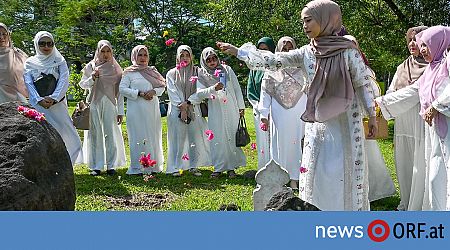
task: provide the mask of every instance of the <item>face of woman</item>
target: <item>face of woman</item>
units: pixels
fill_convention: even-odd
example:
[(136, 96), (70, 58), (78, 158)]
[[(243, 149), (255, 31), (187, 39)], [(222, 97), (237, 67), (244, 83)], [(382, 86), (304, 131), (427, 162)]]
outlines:
[(6, 29), (5, 29), (2, 27), (0, 27), (0, 47), (8, 47), (9, 45), (9, 34)]
[(100, 54), (99, 56), (102, 61), (108, 61), (112, 59), (112, 53), (111, 48), (110, 48), (107, 46), (102, 46), (104, 47), (100, 50)]
[(39, 50), (45, 55), (49, 55), (53, 51), (54, 43), (51, 38), (47, 37), (42, 37), (38, 42)]
[(291, 42), (287, 41), (289, 42), (286, 42), (282, 49), (282, 52), (287, 52), (294, 49), (294, 48)]
[(269, 50), (269, 49), (268, 45), (264, 43), (260, 43), (258, 46), (258, 49), (263, 50)]
[(207, 66), (211, 69), (213, 69), (217, 68), (218, 64), (218, 59), (216, 55), (210, 55), (206, 60), (206, 62)]
[(420, 52), (425, 60), (425, 61), (430, 63), (431, 61), (432, 63), (432, 59), (433, 59), (429, 49), (425, 43), (422, 43), (420, 46)]
[(182, 51), (180, 57), (180, 62), (183, 61), (188, 65), (191, 63), (191, 57), (189, 52), (187, 51)]
[(415, 38), (416, 32), (412, 32), (409, 38), (410, 40), (409, 45), (408, 43), (408, 48), (410, 52), (411, 55), (415, 56), (419, 56), (420, 52), (419, 47), (417, 43)]
[(149, 61), (149, 59), (147, 51), (144, 49), (140, 49), (142, 50), (139, 50), (137, 57), (137, 64), (140, 65), (147, 66)]
[(305, 33), (309, 39), (316, 38), (320, 33), (320, 28), (321, 28), (318, 22), (310, 16), (305, 16), (307, 15), (303, 16), (302, 15), (303, 24), (303, 28)]

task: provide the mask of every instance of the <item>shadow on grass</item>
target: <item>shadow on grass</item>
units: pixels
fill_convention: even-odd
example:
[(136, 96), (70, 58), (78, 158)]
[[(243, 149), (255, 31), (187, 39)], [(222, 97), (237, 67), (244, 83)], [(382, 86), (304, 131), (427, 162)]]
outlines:
[[(185, 170), (181, 177), (176, 177), (162, 173), (154, 174), (154, 178), (144, 181), (144, 176), (132, 176), (126, 175), (126, 168), (118, 169), (116, 176), (110, 176), (103, 174), (100, 176), (90, 176), (87, 169), (84, 168), (82, 171), (78, 170), (75, 176), (77, 195), (107, 195), (114, 196), (131, 195), (134, 190), (141, 190), (142, 192), (157, 193), (162, 193), (171, 192), (177, 195), (181, 195), (190, 190), (225, 190), (228, 185), (256, 186), (254, 179), (245, 179), (241, 174), (230, 180), (224, 172), (219, 178), (214, 179), (210, 178), (211, 170), (201, 169), (202, 176), (197, 177)], [(129, 188), (132, 187), (133, 191)]]

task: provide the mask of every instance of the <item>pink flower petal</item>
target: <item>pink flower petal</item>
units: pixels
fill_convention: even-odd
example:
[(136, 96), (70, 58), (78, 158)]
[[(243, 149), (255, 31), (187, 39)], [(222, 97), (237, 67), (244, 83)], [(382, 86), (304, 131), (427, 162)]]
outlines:
[(214, 73), (215, 78), (216, 77), (220, 77), (219, 76), (221, 72), (221, 70), (220, 69), (216, 69)]
[(182, 160), (188, 161), (189, 159), (189, 157), (187, 153), (184, 153), (182, 157)]
[(225, 97), (222, 98), (223, 103), (227, 103), (227, 98)]
[(212, 130), (205, 130), (205, 134), (207, 135), (207, 140), (210, 141), (214, 139), (214, 134)]
[(303, 167), (300, 167), (300, 173), (306, 173), (308, 171), (307, 168)]
[(211, 93), (210, 99), (214, 100), (215, 98), (216, 100), (216, 96), (212, 94)]
[(190, 80), (192, 84), (195, 84), (198, 79), (198, 77), (196, 76), (191, 76)]
[(256, 150), (257, 148), (257, 147), (256, 143), (251, 143), (251, 148), (252, 150)]
[(166, 46), (170, 46), (176, 41), (174, 40), (176, 39), (172, 38), (165, 41)]
[(260, 129), (263, 131), (267, 131), (268, 129), (268, 127), (265, 123), (261, 122), (260, 125)]

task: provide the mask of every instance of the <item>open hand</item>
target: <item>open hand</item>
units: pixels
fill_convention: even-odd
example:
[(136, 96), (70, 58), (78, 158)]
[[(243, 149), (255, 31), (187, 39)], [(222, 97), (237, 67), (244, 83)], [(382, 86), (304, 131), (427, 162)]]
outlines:
[(235, 46), (231, 44), (222, 42), (216, 42), (216, 46), (223, 52), (230, 55), (237, 56), (238, 52), (238, 48)]

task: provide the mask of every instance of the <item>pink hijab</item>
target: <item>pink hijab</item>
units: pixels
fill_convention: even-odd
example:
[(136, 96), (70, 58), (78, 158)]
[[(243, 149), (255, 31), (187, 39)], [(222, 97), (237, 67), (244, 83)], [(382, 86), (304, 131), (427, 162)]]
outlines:
[(105, 40), (100, 40), (98, 43), (94, 58), (91, 62), (87, 64), (83, 70), (85, 76), (90, 76), (95, 69), (99, 70), (100, 75), (96, 81), (92, 89), (92, 98), (94, 102), (99, 101), (102, 96), (106, 95), (114, 105), (118, 102), (116, 100), (119, 93), (119, 86), (122, 76), (122, 69), (113, 56), (112, 56), (110, 60), (106, 61), (99, 57), (101, 50), (105, 47), (109, 47), (111, 50), (111, 54), (113, 51), (112, 46), (109, 41)]
[[(443, 83), (445, 79), (449, 77), (449, 71), (444, 53), (450, 47), (450, 27), (439, 26), (435, 26), (423, 31), (415, 36), (420, 48), (420, 44), (424, 43), (428, 48), (432, 57), (432, 60), (426, 68), (421, 77), (417, 80), (419, 88), (419, 92), (421, 107), (420, 114), (424, 114), (431, 105), (434, 100), (438, 97), (436, 92)], [(436, 131), (440, 138), (445, 138), (448, 130), (448, 126), (444, 116), (439, 113), (435, 118)]]
[(142, 45), (138, 45), (133, 48), (131, 55), (132, 66), (128, 67), (124, 70), (124, 74), (127, 74), (129, 72), (139, 72), (146, 80), (152, 84), (153, 88), (156, 88), (165, 87), (166, 85), (164, 77), (159, 73), (155, 67), (146, 65), (138, 65), (137, 62), (138, 55), (141, 50), (145, 50), (148, 55), (148, 50), (146, 46)]
[(24, 68), (24, 63), (27, 57), (25, 53), (18, 49), (14, 47), (11, 39), (10, 32), (6, 25), (0, 22), (0, 27), (4, 28), (9, 35), (9, 46), (4, 48), (0, 48), (0, 91), (11, 100), (19, 100), (17, 93), (21, 93), (23, 96), (28, 97), (28, 93), (25, 85), (23, 76)]

